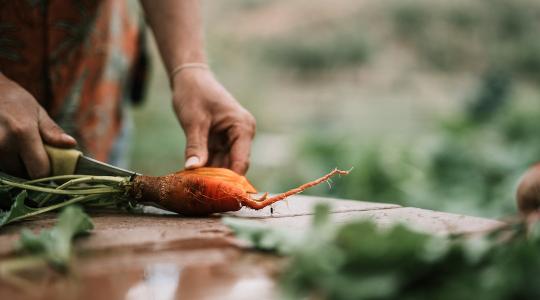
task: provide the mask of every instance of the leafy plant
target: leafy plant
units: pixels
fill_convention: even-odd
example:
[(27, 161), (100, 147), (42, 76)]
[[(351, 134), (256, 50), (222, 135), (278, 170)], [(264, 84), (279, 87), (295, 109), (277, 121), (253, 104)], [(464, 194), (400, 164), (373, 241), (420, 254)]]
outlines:
[(21, 271), (28, 270), (34, 270), (48, 265), (59, 271), (66, 271), (71, 260), (73, 249), (73, 243), (74, 238), (87, 233), (94, 228), (90, 218), (80, 207), (71, 205), (62, 210), (54, 227), (42, 230), (39, 234), (35, 234), (28, 229), (23, 229), (16, 245), (16, 250), (20, 255), (14, 258), (3, 260), (0, 264), (0, 277), (13, 280), (15, 283), (20, 281), (16, 275)]
[(315, 36), (304, 36), (301, 38), (288, 39), (276, 42), (275, 40), (266, 48), (265, 53), (268, 60), (276, 63), (284, 67), (290, 68), (302, 74), (311, 74), (337, 67), (341, 67), (359, 65), (365, 62), (368, 58), (370, 49), (368, 44), (364, 38), (356, 32), (337, 32), (339, 33), (329, 35), (319, 34)]
[[(477, 89), (461, 111), (439, 122), (432, 134), (415, 137), (407, 141), (399, 141), (382, 138), (374, 142), (353, 139), (334, 134), (324, 135), (320, 132), (306, 137), (294, 156), (303, 158), (298, 164), (318, 168), (328, 168), (338, 163), (353, 166), (356, 170), (348, 176), (348, 180), (335, 182), (332, 189), (317, 190), (318, 193), (334, 197), (394, 203), (402, 205), (490, 217), (511, 216), (516, 210), (514, 198), (515, 184), (526, 169), (540, 159), (540, 118), (540, 107), (536, 100), (515, 93), (516, 87), (507, 74), (492, 70), (479, 81)], [(303, 174), (296, 174), (300, 179)]]
[(537, 17), (540, 10), (538, 2), (527, 0), (494, 0), (472, 1), (453, 1), (437, 3), (435, 6), (432, 1), (422, 0), (399, 0), (386, 3), (389, 17), (393, 24), (396, 39), (406, 42), (419, 60), (429, 67), (440, 70), (449, 71), (463, 70), (480, 74), (491, 68), (496, 68), (520, 78), (538, 81), (540, 72), (540, 54), (537, 39), (532, 38), (540, 27), (540, 23)]
[(433, 236), (413, 231), (402, 225), (381, 229), (369, 221), (359, 220), (341, 224), (332, 223), (328, 219), (328, 208), (320, 206), (316, 208), (315, 221), (311, 229), (302, 237), (284, 233), (284, 229), (268, 228), (259, 228), (256, 237), (245, 233), (252, 230), (252, 224), (227, 221), (239, 236), (247, 239), (254, 248), (261, 248), (261, 242), (269, 237), (281, 236), (271, 244), (264, 244), (264, 251), (273, 250), (293, 256), (291, 262), (281, 275), (281, 287), (286, 299), (298, 299), (307, 297), (317, 299), (463, 299), (473, 297), (477, 299), (534, 299), (540, 296), (540, 288), (536, 282), (540, 272), (540, 256), (537, 251), (540, 244), (540, 226), (534, 223), (527, 239), (525, 223), (517, 222), (501, 228), (483, 236), (471, 237), (460, 235), (447, 237)]
[(48, 262), (58, 268), (65, 268), (70, 260), (72, 249), (72, 240), (77, 236), (88, 232), (93, 229), (93, 225), (89, 216), (83, 212), (81, 208), (76, 206), (68, 206), (59, 215), (57, 222), (53, 228), (43, 230), (37, 235), (27, 229), (22, 230), (18, 247), (20, 251), (45, 259)]
[(10, 223), (51, 211), (57, 210), (72, 204), (82, 204), (87, 207), (120, 207), (127, 208), (135, 206), (130, 199), (124, 196), (126, 188), (129, 184), (129, 178), (108, 176), (67, 175), (57, 176), (33, 180), (24, 180), (0, 172), (0, 227)]

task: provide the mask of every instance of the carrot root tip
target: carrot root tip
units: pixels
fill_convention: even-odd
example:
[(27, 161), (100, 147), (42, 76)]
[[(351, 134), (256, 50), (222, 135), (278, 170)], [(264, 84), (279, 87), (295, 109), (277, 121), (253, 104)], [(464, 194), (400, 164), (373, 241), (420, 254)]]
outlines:
[(336, 168), (329, 173), (320, 178), (302, 185), (298, 187), (272, 197), (268, 198), (268, 193), (266, 193), (259, 199), (245, 199), (242, 204), (251, 208), (256, 209), (261, 209), (276, 202), (284, 199), (290, 196), (300, 193), (306, 189), (327, 181), (333, 176), (337, 174), (341, 175), (345, 175), (349, 174), (350, 170), (346, 171), (340, 170)]

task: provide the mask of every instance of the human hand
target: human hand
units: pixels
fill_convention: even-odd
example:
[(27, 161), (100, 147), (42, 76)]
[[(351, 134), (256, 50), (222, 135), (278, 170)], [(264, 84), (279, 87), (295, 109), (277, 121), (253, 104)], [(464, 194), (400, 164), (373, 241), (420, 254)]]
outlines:
[(29, 92), (0, 73), (0, 170), (14, 176), (36, 178), (48, 176), (50, 172), (50, 164), (48, 156), (44, 148), (44, 143), (55, 147), (74, 147), (76, 143), (75, 139), (64, 132), (49, 116)]
[(173, 77), (173, 106), (186, 136), (185, 163), (186, 169), (208, 166), (229, 168), (240, 174), (245, 174), (249, 166), (249, 158), (251, 145), (255, 132), (255, 119), (246, 109), (241, 106), (215, 78), (209, 70), (192, 68), (183, 70)]

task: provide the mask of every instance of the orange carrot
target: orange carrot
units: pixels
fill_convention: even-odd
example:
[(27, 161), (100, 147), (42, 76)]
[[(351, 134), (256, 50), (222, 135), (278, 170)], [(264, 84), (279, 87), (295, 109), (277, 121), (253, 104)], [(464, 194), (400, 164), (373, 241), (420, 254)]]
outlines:
[(345, 175), (349, 172), (336, 169), (322, 177), (281, 194), (269, 197), (267, 192), (260, 198), (251, 198), (257, 191), (246, 178), (228, 169), (204, 167), (192, 170), (186, 170), (160, 177), (138, 176), (134, 178), (132, 187), (129, 191), (130, 196), (139, 202), (144, 203), (149, 202), (168, 210), (189, 216), (202, 216), (216, 213), (239, 210), (244, 206), (258, 210), (326, 181), (336, 174)]

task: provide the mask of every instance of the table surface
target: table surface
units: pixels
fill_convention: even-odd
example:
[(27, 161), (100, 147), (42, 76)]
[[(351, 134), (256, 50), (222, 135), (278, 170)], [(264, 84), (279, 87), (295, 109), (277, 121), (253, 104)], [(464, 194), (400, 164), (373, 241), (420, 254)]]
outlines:
[[(221, 215), (205, 218), (185, 218), (149, 207), (144, 214), (108, 213), (91, 213), (95, 227), (92, 234), (77, 241), (75, 262), (69, 276), (62, 276), (49, 270), (11, 276), (2, 275), (2, 263), (13, 257), (13, 246), (22, 227), (38, 230), (52, 226), (55, 220), (52, 215), (6, 227), (0, 231), (0, 299), (231, 299), (276, 299), (275, 279), (285, 261), (283, 258), (246, 249), (241, 242), (235, 239), (230, 229), (221, 223)], [(245, 209), (223, 215), (253, 220), (267, 225), (301, 231), (309, 227), (312, 217), (313, 207), (318, 203), (329, 203), (332, 208), (332, 221), (345, 222), (352, 219), (367, 218), (382, 226), (402, 222), (420, 231), (443, 235), (451, 233), (480, 232), (501, 225), (499, 221), (382, 203), (376, 203), (315, 197), (297, 195), (284, 202), (274, 204), (272, 212), (269, 207), (259, 211)]]

